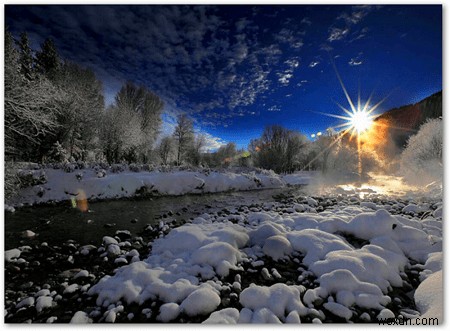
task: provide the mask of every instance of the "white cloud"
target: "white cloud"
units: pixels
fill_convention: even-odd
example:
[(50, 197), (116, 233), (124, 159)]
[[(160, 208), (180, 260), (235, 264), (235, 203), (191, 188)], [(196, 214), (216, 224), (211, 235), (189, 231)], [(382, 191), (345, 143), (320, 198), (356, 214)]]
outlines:
[(277, 112), (281, 111), (281, 107), (277, 105), (274, 105), (270, 107), (266, 110), (272, 112)]
[[(343, 39), (347, 36), (352, 28), (364, 20), (365, 17), (374, 9), (380, 8), (379, 6), (363, 5), (353, 6), (352, 5), (351, 10), (341, 13), (336, 19), (340, 21), (344, 21), (344, 27), (338, 27), (334, 26), (330, 27), (329, 32), (330, 32), (327, 40), (330, 42)], [(368, 30), (367, 28), (363, 28), (350, 42), (363, 38), (366, 34)]]
[(287, 86), (289, 84), (290, 80), (293, 76), (293, 74), (289, 73), (285, 73), (281, 74), (277, 74), (279, 75), (279, 79), (278, 80), (282, 85)]
[(311, 20), (307, 17), (306, 17), (302, 19), (300, 23), (303, 24), (307, 25), (311, 25), (312, 24)]
[(310, 68), (314, 68), (315, 67), (319, 64), (321, 63), (318, 61), (312, 61), (309, 65)]
[(200, 131), (199, 133), (204, 135), (205, 139), (205, 147), (204, 145), (202, 152), (206, 152), (210, 151), (211, 152), (216, 150), (222, 146), (227, 144), (227, 142), (222, 139), (218, 137), (212, 136), (211, 134), (204, 132)]
[(342, 28), (332, 27), (330, 30), (329, 36), (327, 40), (330, 42), (343, 39), (349, 32), (350, 31), (348, 27)]
[(361, 59), (357, 58), (351, 58), (351, 60), (347, 63), (351, 66), (358, 66), (364, 63), (363, 62)]
[(298, 34), (303, 35), (304, 33), (300, 31), (301, 32), (295, 32), (292, 30), (286, 28), (282, 28), (276, 35), (275, 33), (275, 40), (280, 41), (278, 42), (289, 44), (292, 48), (297, 49), (303, 46), (303, 42), (301, 38), (297, 36)]
[(297, 58), (294, 57), (285, 61), (284, 60), (284, 64), (288, 66), (287, 67), (284, 71), (285, 72), (278, 72), (277, 75), (279, 77), (278, 80), (281, 85), (285, 86), (289, 85), (289, 83), (293, 75), (294, 70), (299, 66), (299, 62)]

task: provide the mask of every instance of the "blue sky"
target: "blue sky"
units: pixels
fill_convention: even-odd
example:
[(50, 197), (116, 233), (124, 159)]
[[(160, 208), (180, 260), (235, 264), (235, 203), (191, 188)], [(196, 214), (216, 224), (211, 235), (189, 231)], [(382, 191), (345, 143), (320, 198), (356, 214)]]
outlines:
[(166, 103), (164, 132), (169, 133), (177, 114), (187, 111), (195, 120), (197, 130), (208, 134), (210, 147), (216, 147), (223, 142), (234, 141), (241, 147), (246, 147), (250, 139), (258, 137), (266, 125), (277, 124), (300, 131), (307, 136), (338, 124), (342, 121), (319, 113), (342, 114), (336, 102), (347, 105), (332, 63), (336, 66), (352, 98), (356, 99), (359, 89), (363, 100), (373, 92), (375, 102), (389, 96), (377, 112), (417, 101), (442, 89), (442, 7), (438, 5), (421, 6), (417, 5), (356, 6), (330, 5), (310, 6), (302, 5), (176, 6), (21, 6), (7, 5), (5, 9), (5, 23), (15, 37), (26, 30), (35, 49), (48, 37), (52, 37), (63, 57), (92, 68), (103, 82), (107, 102), (111, 102), (122, 84), (128, 80), (145, 85), (160, 95)]

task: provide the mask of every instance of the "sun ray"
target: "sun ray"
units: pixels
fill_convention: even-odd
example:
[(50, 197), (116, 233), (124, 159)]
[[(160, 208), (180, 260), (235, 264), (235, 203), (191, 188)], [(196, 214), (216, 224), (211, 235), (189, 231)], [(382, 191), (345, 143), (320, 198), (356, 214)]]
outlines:
[(346, 122), (344, 123), (343, 123), (336, 125), (332, 127), (330, 127), (334, 129), (341, 128), (347, 126), (348, 126), (352, 125)]
[(342, 110), (351, 117), (352, 115), (353, 117), (353, 113), (349, 111), (344, 107), (340, 104), (338, 102), (334, 101), (338, 106)]
[(345, 95), (353, 113), (356, 113), (356, 109), (350, 97), (344, 84), (338, 71), (334, 62), (335, 61), (332, 61), (333, 67), (336, 73), (338, 79)]
[(331, 145), (328, 146), (319, 153), (307, 164), (303, 167), (302, 171), (307, 170), (310, 165), (314, 162), (326, 152), (333, 146), (338, 142), (348, 133), (351, 128), (347, 128), (346, 130), (342, 131), (336, 139), (334, 139), (334, 141), (329, 144)]
[(333, 114), (329, 113), (317, 112), (316, 113), (331, 117), (332, 117), (345, 120), (351, 120), (351, 117), (347, 117), (340, 115)]
[(361, 108), (361, 96), (360, 81), (358, 84), (358, 96), (357, 109), (360, 110)]

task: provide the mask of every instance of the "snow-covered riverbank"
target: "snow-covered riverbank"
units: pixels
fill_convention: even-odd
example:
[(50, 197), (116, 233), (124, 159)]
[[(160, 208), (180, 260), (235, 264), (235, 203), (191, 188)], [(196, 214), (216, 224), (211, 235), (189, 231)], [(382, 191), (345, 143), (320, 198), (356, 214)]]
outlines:
[[(72, 260), (81, 261), (92, 256), (98, 262), (85, 264), (83, 274), (66, 277), (62, 284), (57, 283), (47, 292), (28, 291), (7, 308), (9, 318), (13, 320), (20, 310), (35, 311), (29, 318), (40, 320), (58, 316), (58, 310), (74, 300), (80, 300), (78, 311), (72, 310), (72, 322), (170, 322), (242, 323), (355, 322), (374, 322), (386, 318), (416, 318), (420, 316), (442, 319), (442, 300), (434, 294), (442, 293), (442, 201), (426, 198), (416, 199), (388, 198), (375, 196), (363, 198), (353, 196), (287, 196), (276, 201), (233, 205), (220, 211), (206, 211), (181, 226), (173, 227), (169, 221), (161, 220), (160, 224), (149, 229), (157, 239), (150, 242), (149, 254), (137, 254), (132, 250), (133, 241), (123, 236), (124, 231), (118, 231), (115, 237), (99, 238), (100, 247), (75, 246), (71, 252)], [(27, 264), (27, 247), (8, 252), (10, 268)], [(95, 266), (109, 264), (117, 270), (102, 275)]]
[(315, 173), (303, 172), (283, 177), (271, 171), (250, 172), (244, 173), (206, 171), (171, 171), (167, 172), (153, 171), (143, 171), (135, 172), (127, 170), (122, 172), (115, 172), (103, 170), (87, 169), (75, 170), (71, 172), (66, 172), (61, 169), (43, 169), (39, 170), (27, 170), (22, 173), (35, 178), (35, 182), (39, 184), (22, 189), (17, 196), (7, 201), (7, 205), (14, 207), (24, 205), (33, 205), (52, 201), (57, 202), (68, 200), (101, 200), (131, 197), (148, 194), (159, 195), (176, 195), (211, 193), (233, 191), (242, 191), (260, 189), (279, 188), (288, 185), (303, 185), (308, 184)]
[[(441, 218), (431, 215), (423, 220), (413, 216), (416, 205), (391, 202), (371, 203), (341, 203), (321, 213), (317, 213), (318, 202), (310, 198), (301, 203), (296, 203), (287, 208), (271, 204), (263, 205), (260, 210), (247, 210), (243, 214), (234, 209), (228, 217), (204, 214), (185, 225), (171, 231), (168, 236), (154, 242), (151, 255), (147, 259), (122, 268), (112, 277), (106, 276), (87, 293), (97, 295), (97, 305), (107, 307), (120, 300), (138, 304), (157, 299), (171, 305), (172, 314), (167, 319), (161, 306), (161, 319), (168, 321), (182, 313), (192, 316), (212, 314), (205, 322), (224, 323), (298, 322), (302, 319), (320, 321), (330, 314), (346, 320), (360, 321), (402, 316), (411, 317), (406, 306), (396, 314), (390, 310), (402, 300), (391, 294), (395, 288), (403, 288), (408, 279), (405, 273), (413, 264), (422, 281), (430, 277), (430, 286), (436, 287), (435, 273), (439, 272), (442, 247)], [(298, 263), (298, 278), (291, 280), (287, 286), (278, 271), (264, 266), (268, 260), (289, 262)], [(423, 313), (433, 311), (432, 317), (442, 318), (438, 300), (430, 300), (424, 288), (415, 297)], [(229, 308), (216, 311), (223, 298), (221, 293), (231, 286), (238, 297), (241, 309)], [(272, 280), (272, 286), (254, 284), (242, 289), (240, 273), (248, 276), (250, 272), (262, 273), (263, 278)], [(439, 205), (421, 204), (436, 215), (440, 215)], [(301, 282), (312, 274), (316, 279), (314, 284)], [(222, 280), (231, 274), (236, 275), (229, 285)], [(389, 211), (404, 213), (394, 216)]]

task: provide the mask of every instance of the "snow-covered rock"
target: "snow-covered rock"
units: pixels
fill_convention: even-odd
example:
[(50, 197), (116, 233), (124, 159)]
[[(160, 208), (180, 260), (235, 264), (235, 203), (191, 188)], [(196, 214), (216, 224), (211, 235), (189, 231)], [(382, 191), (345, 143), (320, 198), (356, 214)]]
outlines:
[(421, 318), (437, 318), (440, 324), (442, 323), (443, 315), (443, 286), (442, 269), (441, 271), (436, 272), (431, 275), (419, 285), (415, 292), (414, 297), (415, 302), (417, 307), (421, 314)]
[(380, 311), (381, 312), (377, 315), (377, 319), (380, 320), (384, 320), (393, 319), (395, 318), (395, 314), (390, 310), (386, 308), (385, 308)]
[(288, 315), (292, 311), (296, 311), (301, 316), (308, 315), (309, 309), (304, 306), (300, 299), (300, 293), (305, 289), (300, 286), (289, 286), (279, 283), (270, 287), (253, 285), (243, 290), (240, 295), (240, 302), (243, 307), (251, 309), (255, 311), (259, 309), (268, 309), (277, 317), (284, 320), (287, 312)]
[(180, 309), (181, 310), (179, 305), (175, 303), (168, 303), (161, 305), (159, 314), (156, 319), (162, 322), (169, 322), (177, 318), (180, 313)]
[(7, 262), (11, 262), (14, 259), (20, 258), (21, 252), (19, 249), (15, 248), (13, 249), (12, 249), (5, 251), (5, 259)]
[(203, 324), (235, 324), (238, 322), (240, 314), (238, 310), (235, 308), (226, 308), (212, 313), (209, 317), (209, 318), (204, 321)]
[(70, 323), (81, 324), (85, 324), (92, 323), (92, 321), (86, 313), (82, 311), (77, 311), (72, 318), (70, 322)]
[(84, 278), (89, 276), (89, 272), (86, 270), (82, 270), (80, 271), (76, 274), (75, 275), (73, 278), (73, 279)]
[(309, 290), (305, 293), (304, 302), (310, 307), (317, 298), (326, 298), (331, 294), (335, 294), (341, 291), (348, 291), (352, 293), (352, 295), (346, 295), (345, 300), (340, 301), (341, 304), (346, 304), (347, 307), (355, 304), (363, 308), (376, 309), (383, 309), (385, 305), (391, 301), (390, 297), (385, 295), (377, 285), (359, 280), (355, 276), (351, 271), (344, 269), (336, 269), (328, 273), (322, 275), (319, 279), (320, 286), (314, 289)]
[(35, 298), (33, 297), (28, 297), (22, 300), (16, 305), (16, 309), (19, 309), (23, 307), (27, 307), (31, 306), (35, 304)]
[(323, 259), (328, 252), (339, 250), (353, 250), (352, 246), (347, 243), (343, 238), (317, 229), (305, 229), (307, 230), (293, 231), (287, 234), (287, 238), (291, 243), (294, 250), (306, 254), (302, 262), (307, 266), (321, 259)]
[(221, 301), (220, 297), (217, 292), (212, 289), (213, 288), (204, 287), (198, 289), (194, 291), (184, 300), (180, 306), (180, 309), (189, 316), (205, 315), (214, 311), (219, 305)]
[(42, 312), (45, 308), (49, 308), (52, 307), (53, 299), (52, 297), (48, 296), (41, 296), (37, 298), (36, 305), (36, 309), (37, 313), (38, 313)]
[(345, 306), (341, 304), (333, 302), (327, 302), (323, 304), (324, 308), (331, 312), (333, 314), (337, 316), (345, 319), (348, 320), (352, 317), (353, 314), (351, 310)]
[(263, 251), (266, 255), (271, 257), (273, 260), (277, 261), (287, 255), (290, 255), (293, 251), (291, 243), (287, 240), (285, 236), (277, 235), (270, 237), (266, 239), (263, 247)]

